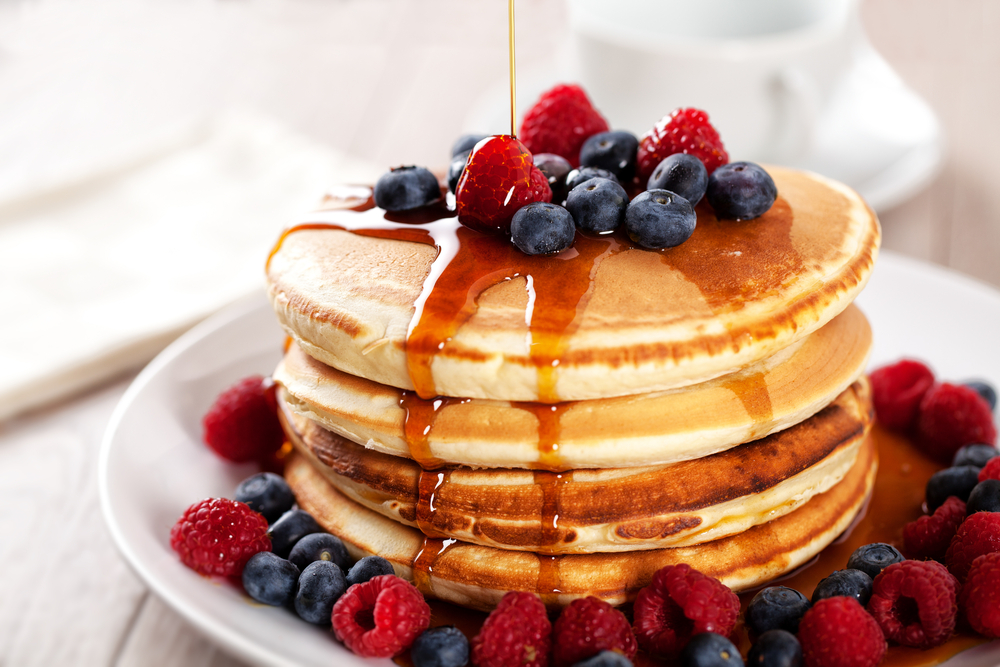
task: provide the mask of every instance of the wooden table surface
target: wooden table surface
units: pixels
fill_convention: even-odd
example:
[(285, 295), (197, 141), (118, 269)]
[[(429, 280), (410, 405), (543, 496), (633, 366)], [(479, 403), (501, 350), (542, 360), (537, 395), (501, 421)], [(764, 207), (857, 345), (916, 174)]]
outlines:
[[(74, 3), (68, 0), (0, 3), (0, 149), (0, 175), (8, 179), (65, 166), (111, 141), (142, 133), (176, 117), (239, 105), (258, 109), (327, 144), (385, 164), (442, 164), (470, 104), (506, 74), (506, 3), (462, 0), (345, 0), (323, 3), (306, 0), (171, 3), (156, 1)], [(0, 666), (47, 665), (240, 665), (203, 638), (148, 591), (120, 558), (103, 523), (97, 498), (97, 451), (109, 416), (133, 374), (65, 402), (0, 424)], [(1000, 39), (1000, 3), (995, 0), (865, 0), (861, 13), (871, 40), (905, 80), (933, 106), (947, 134), (947, 156), (939, 177), (910, 201), (881, 215), (887, 248), (953, 268), (1000, 286), (1000, 193), (994, 171), (1000, 144)], [(548, 62), (566, 32), (563, 0), (523, 0), (518, 6), (519, 67)], [(27, 141), (15, 129), (45, 126), (45, 137)]]

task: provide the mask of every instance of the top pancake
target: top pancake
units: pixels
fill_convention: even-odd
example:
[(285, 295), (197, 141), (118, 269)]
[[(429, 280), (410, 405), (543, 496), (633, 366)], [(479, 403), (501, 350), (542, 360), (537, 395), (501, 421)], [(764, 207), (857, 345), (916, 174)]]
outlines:
[(385, 213), (364, 200), (367, 188), (331, 201), (334, 209), (313, 213), (284, 236), (268, 263), (268, 293), (282, 326), (309, 355), (347, 373), (421, 394), (540, 402), (602, 398), (683, 387), (727, 374), (766, 358), (816, 330), (846, 308), (868, 280), (881, 237), (875, 216), (853, 190), (810, 173), (768, 168), (778, 187), (779, 197), (768, 213), (750, 221), (718, 221), (706, 203), (698, 206), (698, 224), (691, 239), (677, 247), (657, 252), (636, 248), (622, 235), (577, 236), (574, 247), (555, 257), (529, 257), (517, 251), (507, 239), (482, 235), (462, 227), (442, 208), (405, 216)]

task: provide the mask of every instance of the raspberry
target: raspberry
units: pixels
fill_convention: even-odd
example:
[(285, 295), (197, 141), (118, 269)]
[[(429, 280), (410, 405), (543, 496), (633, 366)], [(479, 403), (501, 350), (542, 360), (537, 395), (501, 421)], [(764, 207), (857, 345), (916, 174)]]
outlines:
[(485, 621), (480, 632), (472, 641), (472, 664), (482, 667), (506, 667), (513, 664), (522, 667), (546, 667), (549, 663), (549, 654), (552, 638), (552, 627), (543, 604), (537, 596), (524, 592), (509, 592), (501, 600), (498, 606)]
[(894, 364), (882, 367), (872, 372), (869, 377), (871, 383), (873, 403), (878, 421), (888, 428), (903, 431), (908, 430), (915, 418), (921, 400), (934, 383), (934, 376), (931, 370), (920, 361), (904, 359)]
[(276, 452), (283, 444), (284, 436), (278, 419), (270, 382), (259, 375), (244, 378), (221, 393), (203, 418), (204, 440), (212, 450), (225, 459), (235, 462), (262, 461)]
[(908, 556), (912, 558), (943, 560), (952, 539), (966, 516), (966, 504), (957, 496), (951, 496), (930, 516), (923, 516), (905, 525), (903, 531), (904, 545)]
[(832, 597), (818, 601), (804, 616), (800, 624), (798, 636), (803, 650), (804, 664), (810, 667), (874, 667), (883, 659), (887, 646), (882, 631), (878, 624), (855, 599), (846, 597)]
[(417, 637), (430, 625), (430, 609), (420, 592), (410, 583), (393, 575), (380, 575), (366, 582), (352, 586), (334, 604), (331, 616), (332, 625), (337, 637), (355, 654), (365, 657), (392, 657), (409, 647)]
[(170, 534), (170, 543), (173, 550), (177, 552), (185, 565), (204, 575), (227, 576), (240, 576), (247, 561), (255, 554), (262, 551), (271, 551), (271, 542), (267, 535), (268, 525), (266, 519), (243, 503), (223, 498), (208, 498), (188, 507), (172, 528)]
[(992, 459), (983, 467), (978, 476), (978, 481), (982, 482), (988, 479), (1000, 480), (1000, 457), (996, 457)]
[(676, 153), (684, 153), (692, 155), (701, 160), (709, 175), (718, 167), (729, 162), (729, 157), (716, 130), (709, 122), (707, 113), (698, 109), (690, 108), (678, 108), (663, 118), (640, 139), (637, 156), (640, 181), (645, 182), (664, 158)]
[(554, 625), (553, 634), (553, 662), (556, 667), (567, 667), (595, 655), (604, 650), (613, 650), (621, 653), (631, 660), (637, 651), (637, 643), (631, 627), (624, 614), (606, 602), (592, 596), (582, 599), (577, 599), (564, 609)]
[(1000, 551), (978, 557), (973, 561), (960, 597), (961, 606), (972, 628), (978, 633), (987, 637), (1000, 638)]
[(509, 234), (511, 219), (516, 211), (526, 204), (536, 201), (551, 201), (551, 191), (546, 178), (533, 164), (532, 156), (521, 142), (510, 136), (503, 135), (489, 138), (480, 143), (472, 153), (456, 188), (456, 201), (459, 222), (480, 232)]
[(980, 443), (995, 444), (997, 434), (989, 405), (977, 392), (966, 386), (941, 383), (931, 387), (921, 400), (915, 424), (917, 443), (931, 456), (945, 463), (950, 462), (959, 448), (970, 443)]
[(977, 512), (966, 518), (956, 533), (947, 551), (945, 559), (948, 568), (960, 581), (964, 581), (971, 565), (975, 558), (982, 555), (1000, 551), (1000, 513), (992, 512)]
[(875, 580), (872, 595), (866, 608), (882, 629), (885, 637), (901, 645), (927, 649), (945, 643), (954, 630), (957, 612), (956, 597), (958, 582), (942, 564), (932, 561), (908, 560), (888, 566)]
[(595, 110), (583, 89), (577, 85), (559, 84), (545, 92), (526, 114), (520, 128), (519, 137), (532, 153), (554, 153), (568, 160), (574, 168), (579, 166), (579, 158), (582, 145), (590, 136), (610, 130), (607, 121)]
[(698, 572), (685, 563), (674, 566), (667, 566), (656, 572), (649, 586), (640, 591), (634, 605), (634, 631), (639, 644), (649, 652), (670, 659), (676, 659), (693, 635), (709, 631), (728, 637), (735, 626), (740, 607), (739, 599), (730, 589), (716, 579)]

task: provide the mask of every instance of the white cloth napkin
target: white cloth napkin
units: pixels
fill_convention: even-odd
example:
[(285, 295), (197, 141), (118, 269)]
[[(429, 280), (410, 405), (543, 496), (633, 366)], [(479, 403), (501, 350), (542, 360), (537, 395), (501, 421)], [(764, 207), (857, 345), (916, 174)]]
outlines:
[(128, 162), (107, 166), (63, 186), (0, 202), (0, 419), (70, 394), (147, 361), (178, 334), (212, 312), (262, 286), (265, 257), (282, 229), (298, 214), (312, 208), (330, 185), (340, 182), (371, 182), (384, 170), (318, 146), (269, 121), (248, 115), (230, 115), (212, 120), (137, 153)]

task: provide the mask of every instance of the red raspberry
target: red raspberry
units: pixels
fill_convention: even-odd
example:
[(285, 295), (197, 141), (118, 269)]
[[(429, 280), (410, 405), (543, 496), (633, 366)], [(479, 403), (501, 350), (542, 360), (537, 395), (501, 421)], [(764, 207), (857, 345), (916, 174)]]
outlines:
[(881, 661), (888, 646), (878, 623), (865, 610), (855, 598), (838, 596), (819, 600), (805, 614), (800, 623), (798, 637), (802, 646), (804, 663), (808, 667), (873, 667)]
[(698, 572), (686, 564), (663, 567), (655, 573), (649, 586), (640, 591), (634, 605), (634, 629), (637, 640), (648, 652), (671, 659), (677, 658), (692, 636), (705, 632), (712, 632), (728, 637), (735, 626), (740, 607), (739, 598), (727, 587), (716, 579)]
[(640, 139), (637, 156), (639, 179), (644, 183), (663, 159), (675, 153), (686, 153), (694, 156), (701, 160), (710, 174), (718, 167), (728, 163), (729, 158), (717, 131), (710, 123), (706, 112), (693, 108), (678, 108), (663, 118)]
[(379, 575), (366, 582), (351, 586), (334, 605), (331, 616), (332, 625), (337, 637), (355, 654), (365, 657), (392, 657), (409, 647), (417, 637), (430, 625), (430, 608), (419, 591), (410, 583), (393, 575)]
[(225, 459), (235, 462), (259, 461), (267, 459), (283, 445), (284, 437), (277, 415), (276, 406), (270, 382), (259, 375), (244, 378), (221, 393), (203, 418), (204, 440), (212, 450)]
[(961, 606), (972, 628), (978, 633), (987, 637), (1000, 638), (1000, 551), (978, 557), (973, 561), (960, 597)]
[(1000, 457), (995, 457), (987, 462), (985, 466), (981, 470), (978, 476), (978, 480), (980, 483), (989, 479), (1000, 480)]
[(871, 382), (873, 403), (879, 422), (888, 428), (903, 431), (908, 430), (916, 417), (920, 401), (934, 383), (934, 376), (931, 370), (920, 361), (904, 359), (894, 364), (882, 367), (872, 372), (869, 377)]
[(574, 167), (578, 167), (580, 150), (586, 139), (595, 134), (610, 130), (607, 121), (595, 110), (583, 89), (577, 85), (559, 84), (544, 93), (524, 117), (520, 129), (519, 137), (532, 153), (553, 153), (564, 157)]
[(524, 592), (509, 592), (501, 600), (498, 606), (485, 621), (480, 632), (472, 641), (472, 664), (482, 667), (506, 667), (513, 665), (524, 667), (548, 667), (552, 637), (552, 627), (543, 604), (536, 595)]
[(921, 400), (915, 424), (917, 442), (928, 454), (944, 463), (950, 463), (956, 451), (965, 445), (976, 443), (995, 444), (997, 434), (989, 405), (976, 391), (966, 386), (941, 383), (931, 387)]
[(170, 534), (170, 543), (173, 550), (178, 553), (183, 563), (203, 575), (228, 576), (240, 576), (247, 561), (255, 554), (261, 551), (271, 551), (271, 541), (267, 534), (268, 528), (267, 520), (243, 503), (223, 498), (208, 498), (188, 507), (172, 528)]
[(635, 636), (624, 614), (603, 600), (592, 596), (575, 600), (564, 609), (554, 625), (553, 636), (553, 662), (556, 667), (566, 667), (591, 657), (605, 650), (617, 651), (630, 659), (634, 658), (637, 648)]
[(971, 565), (975, 558), (982, 555), (1000, 551), (1000, 513), (992, 512), (976, 512), (966, 518), (959, 528), (948, 549), (945, 559), (948, 568), (960, 581), (964, 581)]
[(966, 516), (966, 503), (956, 496), (951, 496), (930, 516), (923, 516), (905, 525), (903, 531), (905, 551), (910, 558), (917, 558), (943, 560), (953, 537)]
[(459, 222), (475, 230), (486, 233), (500, 232), (509, 235), (510, 221), (516, 211), (523, 206), (534, 201), (551, 201), (552, 194), (546, 178), (533, 164), (532, 156), (520, 141), (507, 135), (498, 135), (480, 142), (468, 158), (468, 162), (456, 188), (456, 201)]
[(932, 561), (907, 560), (889, 565), (874, 580), (872, 595), (867, 606), (868, 611), (880, 626), (885, 637), (901, 645), (925, 649), (940, 645), (948, 639), (954, 630), (957, 612), (956, 597), (958, 582), (942, 564)]

